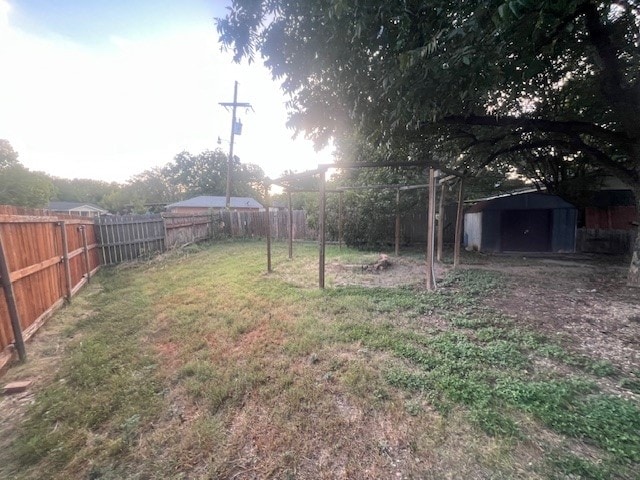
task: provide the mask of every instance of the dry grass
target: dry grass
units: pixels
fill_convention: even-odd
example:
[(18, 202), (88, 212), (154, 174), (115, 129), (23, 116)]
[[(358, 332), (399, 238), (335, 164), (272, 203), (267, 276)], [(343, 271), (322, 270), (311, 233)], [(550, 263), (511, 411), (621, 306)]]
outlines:
[[(545, 426), (538, 417), (511, 404), (503, 413), (517, 425), (518, 434), (490, 434), (473, 416), (494, 412), (446, 398), (446, 391), (402, 387), (397, 380), (411, 374), (422, 375), (420, 342), (440, 341), (453, 331), (474, 341), (491, 331), (454, 327), (456, 321), (470, 324), (488, 311), (469, 308), (464, 297), (426, 297), (419, 291), (396, 287), (390, 277), (405, 285), (420, 284), (421, 258), (396, 260), (394, 270), (374, 277), (341, 266), (369, 262), (375, 255), (329, 249), (329, 286), (360, 282), (362, 286), (386, 286), (388, 290), (348, 288), (319, 291), (316, 287), (316, 247), (297, 245), (295, 261), (288, 261), (284, 245), (275, 244), (274, 273), (266, 276), (263, 247), (257, 243), (214, 245), (165, 256), (143, 265), (104, 272), (73, 306), (57, 315), (35, 341), (43, 340), (42, 348), (30, 344), (31, 363), (11, 370), (8, 379), (29, 376), (36, 379), (35, 398), (30, 396), (16, 408), (17, 415), (0, 414), (0, 427), (17, 442), (0, 447), (0, 474), (13, 478), (200, 478), (251, 479), (274, 478), (316, 479), (427, 478), (545, 478), (579, 473), (568, 461), (587, 462), (582, 470), (598, 479), (597, 462), (611, 460), (600, 448)], [(89, 370), (83, 386), (72, 383), (73, 371), (97, 354), (105, 356), (95, 370), (105, 370), (93, 381)], [(109, 415), (87, 420), (69, 418), (71, 398), (78, 416), (103, 408)], [(475, 301), (496, 287), (476, 285)], [(115, 401), (114, 387), (128, 394), (126, 405)], [(68, 434), (54, 443), (48, 440), (56, 428)], [(127, 335), (113, 335), (113, 328), (121, 328), (126, 319)], [(483, 372), (484, 366), (473, 364), (469, 370)], [(521, 375), (509, 365), (504, 374)], [(554, 370), (538, 363), (544, 375)], [(620, 478), (629, 478), (623, 465)], [(120, 352), (120, 357), (105, 354), (112, 351)], [(4, 402), (20, 402), (10, 396)]]

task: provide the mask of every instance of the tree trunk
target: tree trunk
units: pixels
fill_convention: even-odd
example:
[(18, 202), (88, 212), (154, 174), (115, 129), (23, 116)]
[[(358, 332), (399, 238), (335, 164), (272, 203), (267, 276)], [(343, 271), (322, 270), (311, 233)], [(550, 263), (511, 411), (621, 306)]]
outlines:
[[(631, 264), (630, 265), (628, 275), (628, 285), (633, 287), (640, 288), (640, 225), (635, 228), (637, 228), (637, 232), (632, 254)], [(634, 193), (636, 202), (637, 214), (637, 223), (640, 223), (640, 188), (635, 188)]]

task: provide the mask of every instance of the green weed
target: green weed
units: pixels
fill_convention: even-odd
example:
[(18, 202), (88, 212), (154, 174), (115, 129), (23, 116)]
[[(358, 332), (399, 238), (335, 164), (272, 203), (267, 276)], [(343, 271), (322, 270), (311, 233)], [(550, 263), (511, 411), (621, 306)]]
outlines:
[(548, 470), (546, 473), (551, 478), (559, 480), (569, 478), (578, 478), (588, 480), (608, 480), (621, 473), (620, 468), (626, 469), (620, 466), (614, 467), (610, 465), (601, 463), (597, 464), (570, 453), (553, 452), (547, 459)]
[(636, 394), (640, 394), (640, 380), (634, 379), (629, 379), (631, 378), (627, 379), (624, 379), (620, 382), (620, 386), (623, 388), (628, 390)]

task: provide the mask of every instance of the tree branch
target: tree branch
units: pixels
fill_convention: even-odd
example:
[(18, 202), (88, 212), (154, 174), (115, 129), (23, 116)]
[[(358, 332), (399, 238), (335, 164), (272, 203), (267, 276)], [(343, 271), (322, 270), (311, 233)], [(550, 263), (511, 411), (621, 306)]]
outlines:
[(635, 88), (625, 88), (624, 69), (620, 62), (616, 45), (612, 42), (610, 28), (601, 21), (600, 15), (594, 3), (588, 1), (585, 5), (585, 23), (589, 36), (589, 40), (595, 49), (602, 64), (600, 75), (602, 80), (602, 92), (616, 111), (627, 132), (632, 133), (636, 140), (640, 139), (640, 126), (637, 120), (637, 113), (640, 108), (640, 95)]
[(507, 148), (501, 149), (489, 155), (479, 166), (479, 170), (487, 166), (500, 156), (508, 154), (552, 146), (559, 147), (571, 147), (570, 142), (556, 140), (547, 139), (524, 143), (511, 146)]
[[(551, 133), (560, 133), (569, 135), (586, 134), (606, 141), (617, 145), (634, 143), (632, 139), (625, 133), (617, 132), (612, 131), (589, 122), (577, 121), (559, 121), (521, 117), (505, 116), (447, 115), (435, 123), (443, 125), (461, 125), (484, 126), (497, 128), (504, 127), (520, 128), (523, 131), (539, 131)], [(419, 124), (419, 130), (426, 129), (430, 124), (426, 122)]]
[(581, 152), (591, 157), (596, 165), (632, 186), (640, 182), (640, 178), (637, 172), (627, 168), (615, 161), (608, 155), (597, 148), (584, 142), (577, 134), (568, 140), (550, 139), (546, 139), (522, 143), (498, 150), (490, 154), (478, 167), (478, 171), (487, 166), (501, 156), (507, 154), (533, 150), (546, 147), (551, 147), (562, 148), (577, 153)]
[(598, 165), (615, 176), (624, 181), (632, 188), (640, 182), (640, 177), (637, 171), (626, 168), (619, 163), (611, 159), (611, 157), (597, 148), (587, 144), (579, 137), (575, 136), (570, 143), (575, 149), (583, 152), (593, 158)]

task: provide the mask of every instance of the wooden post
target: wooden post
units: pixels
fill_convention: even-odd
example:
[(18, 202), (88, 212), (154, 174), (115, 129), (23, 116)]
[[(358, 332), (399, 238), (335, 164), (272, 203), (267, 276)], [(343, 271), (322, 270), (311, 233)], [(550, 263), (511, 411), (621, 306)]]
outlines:
[(84, 260), (86, 273), (87, 277), (87, 282), (90, 282), (91, 276), (91, 271), (89, 259), (89, 252), (87, 240), (85, 224), (79, 227), (81, 233), (83, 245)]
[(435, 172), (433, 168), (429, 168), (429, 175), (428, 206), (427, 239), (426, 266), (426, 286), (427, 290), (431, 291), (435, 290), (434, 267), (434, 260), (435, 220), (435, 211), (436, 191)]
[[(161, 244), (161, 251), (167, 251), (169, 248), (168, 242), (168, 238), (167, 219), (163, 216), (161, 215), (162, 218), (163, 236), (162, 240), (160, 240)], [(213, 221), (212, 223), (212, 229), (213, 227)]]
[(20, 361), (23, 362), (27, 360), (26, 351), (22, 334), (21, 323), (11, 279), (11, 274), (6, 255), (2, 236), (0, 233), (0, 279), (2, 283), (11, 323), (14, 337), (14, 342)]
[(65, 276), (67, 288), (67, 302), (71, 304), (72, 290), (73, 288), (71, 276), (70, 262), (68, 250), (68, 241), (66, 229), (66, 222), (62, 221), (57, 224), (61, 227), (61, 233), (63, 253), (63, 264), (65, 271)]
[(400, 190), (399, 187), (396, 191), (396, 208), (395, 231), (395, 255), (399, 257), (400, 245), (400, 228), (401, 224), (400, 211)]
[(103, 228), (103, 224), (102, 219), (105, 218), (99, 216), (94, 219), (95, 224), (98, 226), (98, 231), (96, 235), (99, 241), (102, 255), (102, 265), (108, 264), (106, 253), (106, 240), (104, 237)]
[(463, 219), (463, 211), (464, 189), (464, 179), (461, 177), (459, 186), (457, 207), (456, 218), (455, 237), (454, 242), (454, 257), (453, 268), (455, 269), (459, 267), (460, 263), (460, 249), (462, 241)]
[(319, 248), (319, 288), (324, 289), (325, 287), (325, 228), (326, 218), (325, 220), (326, 206), (326, 170), (322, 170), (319, 174), (319, 230), (318, 234)]
[(267, 251), (267, 269), (268, 273), (272, 273), (271, 250), (271, 232), (270, 213), (269, 202), (270, 204), (269, 195), (269, 190), (270, 186), (268, 183), (266, 186), (265, 201), (266, 199), (266, 227), (267, 233), (266, 231)]
[(345, 192), (340, 191), (339, 194), (339, 222), (338, 226), (339, 232), (338, 231), (339, 243), (339, 247), (340, 251), (342, 249), (343, 239), (343, 220), (344, 222), (343, 215), (343, 193)]
[(437, 249), (436, 257), (438, 262), (442, 262), (443, 255), (444, 231), (444, 203), (445, 193), (446, 189), (444, 184), (442, 184), (440, 189), (440, 193), (438, 211)]
[[(102, 223), (105, 230), (105, 234), (103, 242), (107, 245), (107, 250), (109, 259), (108, 264), (111, 265), (114, 263), (115, 247), (109, 245), (113, 242), (112, 238), (113, 234), (113, 223), (109, 220), (108, 223)], [(103, 220), (107, 221), (110, 217), (103, 217)]]
[(288, 223), (289, 227), (288, 250), (289, 260), (293, 259), (293, 234), (294, 236), (293, 227), (293, 222), (292, 199), (292, 195), (290, 191), (287, 192), (288, 198)]

